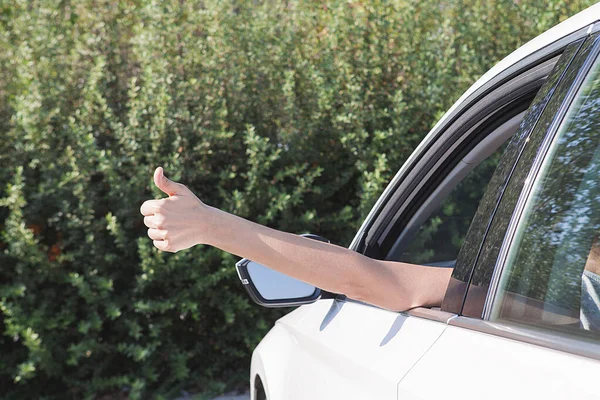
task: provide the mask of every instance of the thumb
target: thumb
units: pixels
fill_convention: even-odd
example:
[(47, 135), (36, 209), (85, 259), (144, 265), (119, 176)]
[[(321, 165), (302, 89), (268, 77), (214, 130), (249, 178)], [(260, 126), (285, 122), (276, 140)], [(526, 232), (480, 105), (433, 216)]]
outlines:
[(162, 191), (168, 195), (173, 196), (182, 193), (185, 186), (178, 183), (172, 181), (166, 177), (165, 178), (164, 172), (162, 167), (157, 167), (154, 173), (154, 182), (157, 187)]

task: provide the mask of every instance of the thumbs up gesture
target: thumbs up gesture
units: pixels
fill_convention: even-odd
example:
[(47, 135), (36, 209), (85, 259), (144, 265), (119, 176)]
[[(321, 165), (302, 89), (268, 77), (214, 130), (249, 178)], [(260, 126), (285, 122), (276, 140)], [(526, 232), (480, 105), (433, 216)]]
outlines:
[(158, 167), (154, 173), (154, 184), (169, 197), (157, 200), (148, 200), (142, 204), (140, 211), (144, 217), (144, 223), (148, 228), (148, 236), (152, 239), (155, 246), (162, 251), (176, 252), (204, 242), (201, 234), (204, 220), (203, 216), (209, 207), (200, 201), (185, 185), (172, 181), (165, 176), (162, 167)]

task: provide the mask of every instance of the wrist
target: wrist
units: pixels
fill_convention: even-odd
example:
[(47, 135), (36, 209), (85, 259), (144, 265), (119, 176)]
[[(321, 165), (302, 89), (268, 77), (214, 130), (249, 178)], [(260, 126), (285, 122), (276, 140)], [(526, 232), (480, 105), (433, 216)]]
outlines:
[(203, 204), (201, 212), (199, 214), (199, 220), (195, 222), (196, 241), (200, 244), (205, 244), (218, 247), (219, 238), (221, 234), (222, 222), (222, 217), (223, 213), (220, 209)]

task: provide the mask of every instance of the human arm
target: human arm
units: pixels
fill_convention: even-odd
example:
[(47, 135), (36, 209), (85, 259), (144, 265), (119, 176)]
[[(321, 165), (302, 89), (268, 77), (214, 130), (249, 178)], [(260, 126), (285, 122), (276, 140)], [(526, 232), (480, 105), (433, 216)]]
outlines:
[(392, 310), (404, 310), (420, 306), (435, 306), (441, 303), (452, 269), (430, 267), (398, 262), (376, 260), (342, 247), (301, 237), (260, 225), (204, 204), (184, 185), (170, 181), (165, 177), (161, 168), (157, 168), (154, 176), (155, 184), (171, 197), (158, 200), (150, 200), (144, 203), (141, 208), (145, 224), (149, 227), (148, 234), (154, 241), (154, 245), (161, 250), (174, 252), (198, 244), (208, 244), (238, 256), (247, 258), (295, 278), (331, 292), (344, 294), (350, 298)]

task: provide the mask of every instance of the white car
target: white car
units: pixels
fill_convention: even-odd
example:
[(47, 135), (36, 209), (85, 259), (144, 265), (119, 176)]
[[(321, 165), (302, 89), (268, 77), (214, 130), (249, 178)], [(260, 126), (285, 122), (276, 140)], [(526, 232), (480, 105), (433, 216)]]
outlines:
[(373, 258), (455, 268), (441, 308), (421, 308), (399, 313), (385, 310), (324, 291), (244, 259), (237, 265), (240, 279), (256, 302), (269, 307), (302, 305), (279, 320), (253, 352), (250, 379), (252, 400), (363, 399), (508, 399), (513, 398), (600, 399), (600, 148), (600, 3), (533, 39), (490, 70), (463, 95), (428, 134), (388, 186), (357, 233), (350, 248)]

